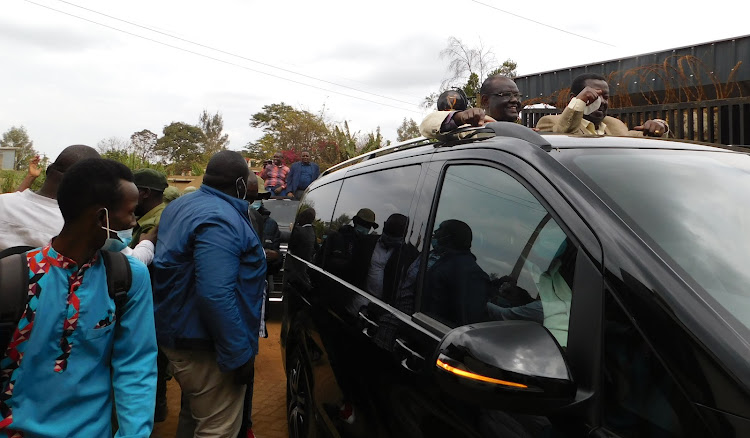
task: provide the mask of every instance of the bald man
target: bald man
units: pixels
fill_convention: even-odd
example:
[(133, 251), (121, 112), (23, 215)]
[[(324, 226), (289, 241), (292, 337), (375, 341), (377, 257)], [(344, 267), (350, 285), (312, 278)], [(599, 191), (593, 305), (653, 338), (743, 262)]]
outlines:
[(178, 198), (165, 207), (160, 220), (159, 242), (154, 260), (154, 307), (158, 343), (172, 365), (173, 373), (189, 406), (189, 412), (181, 412), (180, 423), (193, 419), (197, 420), (193, 436), (237, 437), (241, 427), (243, 400), (248, 383), (252, 382), (254, 359), (258, 351), (258, 339), (266, 273), (266, 262), (262, 244), (249, 219), (247, 198), (257, 189), (248, 179), (255, 179), (242, 156), (235, 152), (226, 150), (214, 154), (209, 161), (200, 189), (189, 195)]
[(65, 148), (47, 169), (45, 182), (37, 193), (29, 189), (18, 192), (0, 195), (0, 251), (15, 246), (23, 246), (40, 247), (45, 245), (61, 231), (64, 221), (57, 202), (57, 191), (64, 174), (72, 165), (84, 159), (91, 158), (100, 158), (99, 153), (93, 148), (83, 145), (73, 145)]
[(420, 133), (427, 138), (437, 138), (464, 125), (475, 126), (482, 126), (486, 123), (497, 121), (517, 122), (522, 107), (521, 100), (521, 95), (517, 86), (512, 79), (504, 76), (491, 76), (484, 81), (479, 91), (479, 108), (471, 108), (461, 111), (436, 111), (426, 117), (420, 125)]

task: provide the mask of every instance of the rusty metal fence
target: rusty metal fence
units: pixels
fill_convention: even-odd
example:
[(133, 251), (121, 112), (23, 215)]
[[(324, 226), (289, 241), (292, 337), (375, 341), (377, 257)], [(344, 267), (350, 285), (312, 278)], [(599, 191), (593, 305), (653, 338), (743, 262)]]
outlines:
[[(750, 97), (740, 98), (634, 107), (609, 109), (608, 115), (619, 118), (631, 128), (641, 124), (649, 119), (659, 118), (666, 120), (669, 125), (672, 134), (675, 138), (692, 140), (729, 145), (737, 145), (750, 146)], [(529, 127), (535, 126), (539, 119), (544, 115), (561, 113), (556, 109), (537, 108), (522, 110), (522, 124)]]

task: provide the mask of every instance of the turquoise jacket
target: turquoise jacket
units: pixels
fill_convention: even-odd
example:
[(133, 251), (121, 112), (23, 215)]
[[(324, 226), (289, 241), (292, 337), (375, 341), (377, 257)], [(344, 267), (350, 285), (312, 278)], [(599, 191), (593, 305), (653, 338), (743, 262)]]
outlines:
[(29, 303), (8, 348), (0, 361), (0, 435), (17, 430), (24, 437), (112, 437), (111, 415), (114, 397), (119, 427), (116, 437), (149, 437), (152, 432), (156, 382), (156, 347), (150, 277), (144, 264), (128, 256), (132, 272), (132, 283), (119, 325), (115, 319), (115, 305), (108, 292), (105, 268), (100, 255), (79, 269), (75, 262), (57, 253), (51, 245), (27, 252), (29, 267)]
[(167, 205), (161, 217), (158, 242), (152, 266), (154, 270), (154, 301), (158, 342), (160, 346), (186, 350), (215, 350), (219, 367), (223, 372), (239, 368), (257, 354), (261, 311), (266, 273), (265, 254), (258, 235), (252, 228), (248, 211), (248, 201), (229, 196), (204, 184), (198, 191), (178, 198)]

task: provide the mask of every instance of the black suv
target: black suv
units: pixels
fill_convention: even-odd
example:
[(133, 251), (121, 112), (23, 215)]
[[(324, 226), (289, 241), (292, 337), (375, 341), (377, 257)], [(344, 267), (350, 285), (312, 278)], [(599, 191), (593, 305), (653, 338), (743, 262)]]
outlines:
[(291, 437), (750, 437), (750, 270), (750, 155), (722, 148), (655, 139), (542, 135), (512, 123), (492, 123), (461, 140), (429, 143), (423, 139), (400, 144), (347, 163), (315, 180), (302, 200), (298, 216), (308, 217), (293, 228), (284, 280), (284, 313), (281, 338), (286, 369), (289, 431)]

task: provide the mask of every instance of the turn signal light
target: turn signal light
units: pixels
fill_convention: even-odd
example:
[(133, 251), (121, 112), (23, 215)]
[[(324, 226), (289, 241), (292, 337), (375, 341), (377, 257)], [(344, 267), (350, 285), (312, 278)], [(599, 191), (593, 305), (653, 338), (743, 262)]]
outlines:
[(525, 389), (529, 387), (523, 384), (507, 381), (497, 379), (481, 375), (457, 368), (446, 363), (439, 359), (437, 359), (437, 366), (447, 371), (462, 377), (480, 381), (502, 385), (517, 388)]

